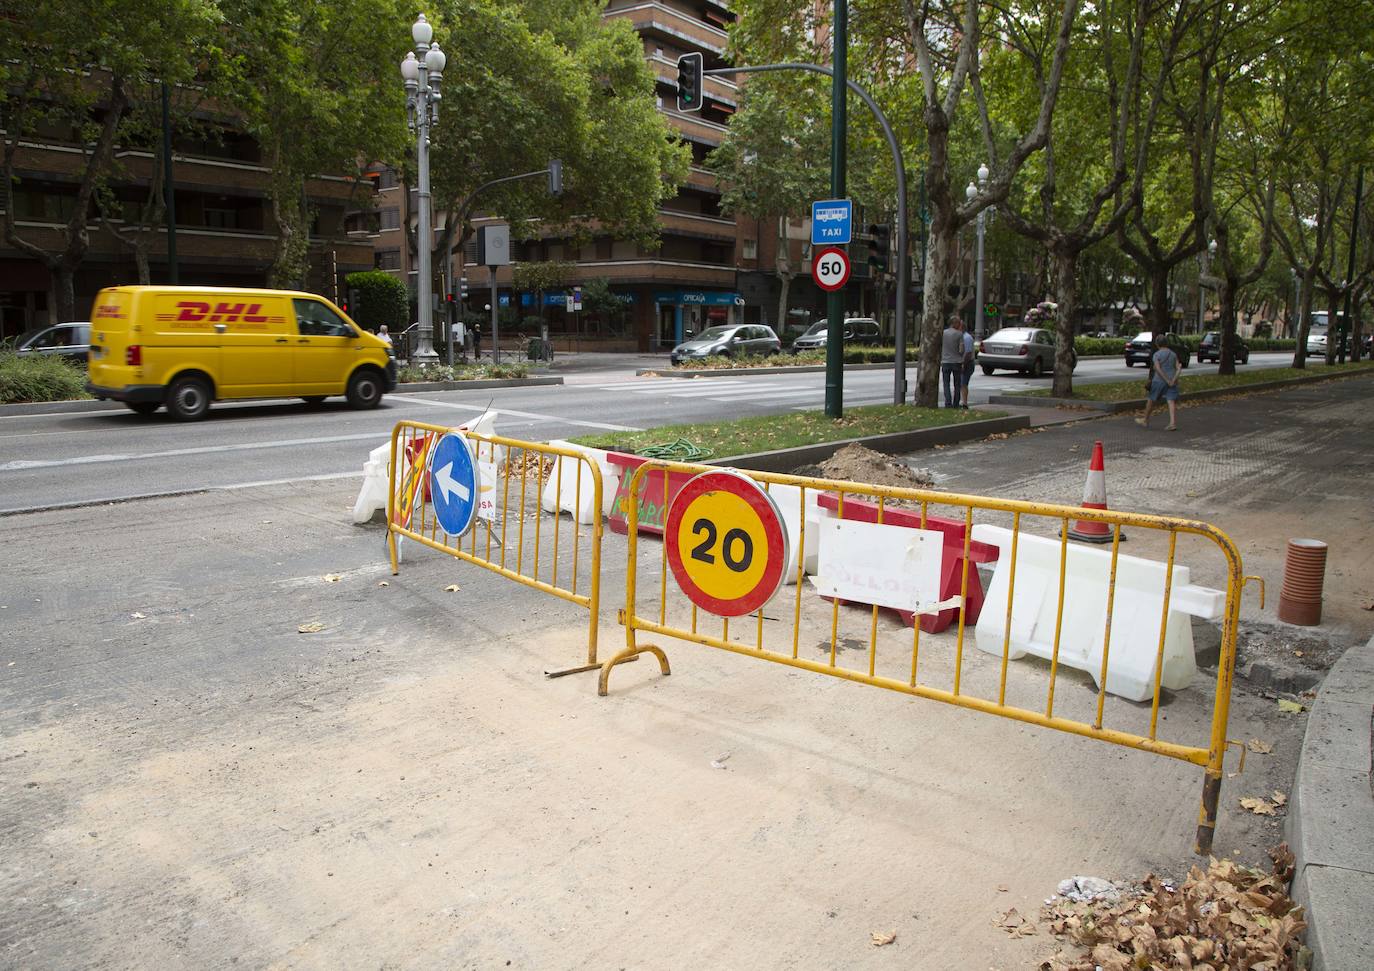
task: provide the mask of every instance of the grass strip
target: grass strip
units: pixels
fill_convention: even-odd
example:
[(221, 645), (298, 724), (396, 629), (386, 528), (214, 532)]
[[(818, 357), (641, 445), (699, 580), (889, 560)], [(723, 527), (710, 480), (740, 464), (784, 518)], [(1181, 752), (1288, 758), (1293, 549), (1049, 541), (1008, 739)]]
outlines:
[(59, 357), (39, 355), (21, 356), (8, 352), (0, 352), (0, 404), (59, 401), (87, 399), (91, 397), (85, 390), (86, 368), (69, 362)]
[(821, 410), (660, 427), (636, 432), (606, 432), (587, 435), (572, 439), (577, 444), (629, 453), (683, 438), (698, 448), (709, 449), (712, 459), (885, 434), (959, 424), (1004, 416), (1002, 412), (955, 409), (931, 409), (900, 405), (876, 405), (852, 408), (840, 420), (829, 419)]
[[(1335, 372), (1353, 374), (1374, 370), (1374, 362), (1362, 361), (1357, 363), (1338, 364), (1329, 367), (1323, 364), (1302, 369), (1288, 367), (1241, 371), (1233, 375), (1182, 375), (1179, 384), (1180, 391), (1184, 393), (1218, 389), (1243, 388), (1248, 385), (1297, 378), (1323, 375)], [(1143, 378), (1118, 382), (1077, 385), (1071, 399), (1107, 402), (1119, 402), (1143, 399), (1146, 395), (1145, 383)], [(1035, 389), (1017, 393), (1019, 397), (1052, 397), (1051, 389)]]

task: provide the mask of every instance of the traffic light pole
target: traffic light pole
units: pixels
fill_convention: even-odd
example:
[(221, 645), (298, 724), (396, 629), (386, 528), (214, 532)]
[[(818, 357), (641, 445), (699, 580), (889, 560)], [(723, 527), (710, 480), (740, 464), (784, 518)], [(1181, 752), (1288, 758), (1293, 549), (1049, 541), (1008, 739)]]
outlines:
[[(893, 158), (896, 181), (896, 241), (897, 262), (896, 319), (894, 333), (896, 348), (894, 375), (893, 404), (902, 404), (906, 398), (906, 309), (909, 286), (910, 266), (908, 250), (907, 193), (906, 172), (900, 148), (888, 119), (868, 92), (851, 80), (845, 79), (844, 86), (864, 102), (880, 125)], [(717, 76), (778, 71), (807, 71), (833, 77), (837, 75), (830, 67), (802, 62), (785, 62), (777, 64), (711, 69), (703, 73), (709, 76)], [(827, 355), (827, 414), (830, 414), (830, 363), (828, 346)], [(828, 334), (827, 345), (832, 343)], [(838, 141), (843, 142), (843, 134)]]

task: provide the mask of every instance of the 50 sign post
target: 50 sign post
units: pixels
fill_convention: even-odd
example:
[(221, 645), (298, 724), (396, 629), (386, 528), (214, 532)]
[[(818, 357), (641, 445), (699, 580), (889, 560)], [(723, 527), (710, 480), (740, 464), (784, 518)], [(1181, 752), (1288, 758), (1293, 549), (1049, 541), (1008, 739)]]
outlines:
[(664, 534), (670, 567), (680, 588), (696, 606), (722, 617), (744, 616), (761, 608), (780, 588), (789, 554), (787, 536), (778, 507), (766, 491), (748, 477), (733, 471), (709, 471), (694, 477), (683, 486), (669, 508)]
[(851, 264), (847, 253), (840, 248), (830, 247), (816, 252), (813, 257), (812, 275), (817, 287), (827, 291), (836, 291), (845, 286), (851, 276)]

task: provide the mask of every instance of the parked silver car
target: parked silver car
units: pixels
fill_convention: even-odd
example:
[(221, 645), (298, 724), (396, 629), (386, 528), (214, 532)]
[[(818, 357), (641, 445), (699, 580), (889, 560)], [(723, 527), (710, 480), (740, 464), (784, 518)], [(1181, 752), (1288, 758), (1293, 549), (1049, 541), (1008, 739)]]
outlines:
[(725, 325), (710, 327), (673, 348), (669, 358), (674, 365), (686, 360), (718, 356), (768, 355), (780, 353), (782, 343), (770, 326), (762, 325)]
[[(1018, 371), (1037, 378), (1048, 372), (1053, 372), (1055, 360), (1055, 336), (1047, 329), (1022, 328), (1005, 328), (984, 339), (976, 359), (985, 375), (992, 375), (997, 369)], [(1076, 369), (1077, 355), (1072, 353), (1072, 366)]]
[[(844, 322), (844, 344), (849, 345), (859, 345), (876, 346), (881, 344), (881, 328), (877, 321), (872, 318), (846, 318)], [(822, 349), (828, 345), (828, 321), (823, 319), (814, 323), (792, 343), (792, 351), (800, 351)]]
[(14, 349), (18, 356), (56, 356), (84, 366), (87, 361), (90, 341), (90, 322), (68, 322), (47, 327), (20, 337)]

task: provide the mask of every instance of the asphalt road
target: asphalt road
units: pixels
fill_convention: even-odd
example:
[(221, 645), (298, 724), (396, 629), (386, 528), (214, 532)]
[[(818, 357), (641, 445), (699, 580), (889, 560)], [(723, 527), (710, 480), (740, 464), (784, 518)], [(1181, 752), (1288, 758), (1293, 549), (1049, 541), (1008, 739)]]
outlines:
[[(389, 395), (375, 411), (353, 411), (339, 398), (313, 410), (298, 402), (260, 402), (214, 406), (205, 421), (181, 425), (161, 413), (146, 419), (121, 408), (34, 415), (0, 415), (0, 513), (219, 488), (357, 476), (369, 450), (385, 441), (398, 419), (457, 425), (491, 408), (499, 412), (497, 427), (500, 434), (543, 441), (593, 432), (820, 408), (824, 400), (824, 373), (753, 376), (724, 373), (690, 380), (633, 376), (633, 360), (621, 371), (568, 372), (566, 385)], [(888, 370), (848, 371), (845, 376), (845, 403), (848, 407), (891, 402), (892, 376)], [(971, 402), (984, 403), (990, 394), (1050, 385), (1050, 378), (1035, 380), (1012, 374), (975, 373)], [(1143, 377), (1143, 369), (1128, 369), (1117, 358), (1082, 361), (1075, 378), (1080, 384)], [(1289, 354), (1254, 354), (1250, 367), (1277, 366), (1289, 361)], [(1193, 363), (1190, 374), (1215, 372), (1216, 366)]]

